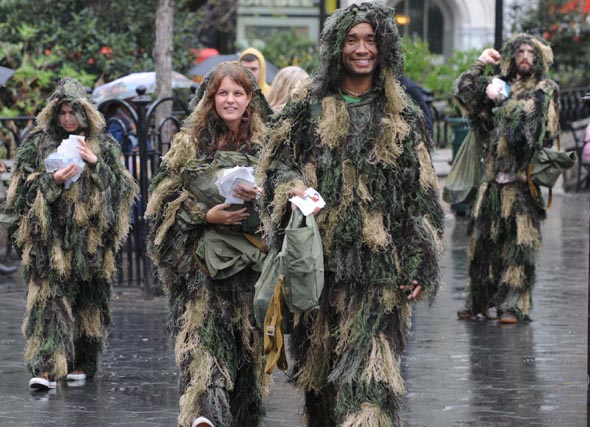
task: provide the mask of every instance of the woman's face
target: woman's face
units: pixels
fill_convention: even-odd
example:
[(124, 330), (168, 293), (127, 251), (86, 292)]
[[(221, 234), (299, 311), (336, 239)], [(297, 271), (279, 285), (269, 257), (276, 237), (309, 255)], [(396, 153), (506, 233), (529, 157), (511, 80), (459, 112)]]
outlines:
[(58, 115), (59, 125), (67, 132), (71, 134), (76, 132), (79, 127), (79, 123), (77, 118), (70, 104), (68, 103), (62, 103), (59, 108)]
[(243, 115), (250, 102), (252, 95), (246, 93), (245, 89), (228, 77), (224, 77), (220, 85), (215, 94), (215, 109), (217, 113), (223, 120), (230, 130), (237, 132)]

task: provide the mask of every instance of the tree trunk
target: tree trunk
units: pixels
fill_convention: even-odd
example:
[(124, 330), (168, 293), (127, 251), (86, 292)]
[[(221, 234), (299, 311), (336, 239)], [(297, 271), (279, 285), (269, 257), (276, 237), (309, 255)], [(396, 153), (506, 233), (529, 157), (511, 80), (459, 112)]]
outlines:
[[(153, 55), (155, 63), (156, 73), (156, 97), (159, 99), (172, 96), (172, 65), (173, 43), (173, 34), (174, 12), (175, 0), (158, 0), (158, 7), (156, 17), (156, 37)], [(158, 107), (156, 111), (156, 127), (165, 118), (172, 114), (173, 106), (172, 102), (165, 102)], [(162, 141), (168, 141), (171, 139), (173, 130), (170, 126), (163, 126), (161, 137)], [(158, 148), (152, 144), (153, 150)]]

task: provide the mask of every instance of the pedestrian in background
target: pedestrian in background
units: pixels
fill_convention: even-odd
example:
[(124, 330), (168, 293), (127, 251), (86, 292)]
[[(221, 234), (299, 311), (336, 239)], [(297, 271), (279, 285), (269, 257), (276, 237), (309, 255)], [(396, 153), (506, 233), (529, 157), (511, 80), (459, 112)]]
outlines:
[[(238, 166), (255, 166), (266, 128), (265, 121), (271, 110), (251, 74), (237, 62), (221, 64), (207, 76), (196, 95), (198, 102), (181, 130), (175, 137), (158, 173), (152, 182), (147, 214), (150, 224), (150, 252), (169, 299), (172, 333), (175, 339), (176, 362), (180, 370), (180, 413), (178, 422), (180, 426), (254, 427), (260, 425), (264, 418), (262, 399), (262, 332), (255, 327), (253, 311), (254, 285), (260, 273), (253, 269), (254, 259), (264, 260), (260, 250), (260, 226), (256, 205), (257, 187), (240, 184), (234, 194), (245, 201), (245, 205), (230, 205), (221, 199), (215, 182), (220, 171)], [(210, 267), (227, 254), (217, 265), (228, 270), (221, 274)], [(231, 249), (225, 244), (226, 239), (236, 244)]]
[[(546, 215), (540, 189), (531, 182), (526, 174), (536, 149), (542, 146), (550, 147), (559, 134), (559, 87), (546, 76), (553, 61), (552, 49), (542, 41), (528, 34), (517, 34), (506, 43), (501, 54), (493, 49), (485, 49), (471, 68), (460, 76), (454, 84), (453, 93), (470, 122), (484, 153), (484, 174), (472, 212), (470, 230), (471, 240), (468, 253), (469, 261), (469, 279), (466, 304), (457, 312), (459, 319), (468, 319), (480, 314), (492, 319), (499, 318), (500, 323), (515, 323), (529, 318), (532, 302), (532, 292), (535, 282), (535, 264), (541, 245), (541, 223)], [(492, 71), (494, 66), (500, 66), (500, 74), (495, 76)]]
[(266, 82), (266, 62), (264, 57), (260, 51), (251, 47), (245, 50), (240, 54), (239, 61), (242, 65), (251, 71), (255, 78), (262, 92), (266, 96), (272, 87)]
[(275, 112), (280, 111), (286, 103), (292, 91), (298, 83), (303, 81), (309, 77), (308, 73), (300, 67), (296, 66), (289, 66), (281, 69), (274, 78), (271, 88), (266, 97), (270, 105)]
[(439, 286), (438, 262), (443, 226), (443, 213), (438, 203), (437, 180), (428, 150), (429, 137), (424, 126), (416, 126), (421, 114), (400, 84), (403, 57), (393, 9), (378, 2), (368, 2), (335, 11), (327, 21), (320, 40), (320, 66), (310, 82), (293, 92), (292, 99), (274, 119), (260, 162), (260, 174), (266, 177), (264, 188), (264, 205), (270, 209), (263, 222), (269, 225), (269, 244), (280, 251), (283, 233), (292, 209), (288, 200), (293, 194), (304, 197), (306, 187), (317, 189), (327, 204), (315, 217), (323, 240), (325, 282), (318, 311), (295, 315), (289, 348), (294, 364), (290, 370), (290, 379), (303, 392), (306, 424), (313, 427), (399, 425), (405, 387), (401, 370), (401, 357), (409, 330), (413, 302), (422, 296), (433, 298)]
[[(26, 341), (25, 361), (33, 376), (29, 384), (32, 389), (47, 390), (56, 387), (56, 380), (82, 380), (95, 375), (111, 323), (110, 300), (112, 281), (116, 272), (115, 255), (129, 228), (129, 211), (137, 191), (136, 185), (121, 163), (119, 145), (104, 131), (105, 121), (88, 98), (86, 88), (76, 80), (66, 77), (60, 83), (37, 118), (37, 125), (18, 150), (7, 196), (7, 212), (18, 216), (17, 228), (12, 237), (22, 257), (23, 274), (28, 287), (23, 329)], [(69, 135), (78, 135), (78, 149), (84, 165), (78, 180), (67, 186), (67, 182), (81, 171), (74, 163), (50, 173), (46, 171), (45, 161)]]
[(123, 153), (128, 155), (137, 150), (138, 146), (136, 126), (134, 121), (121, 105), (114, 104), (110, 104), (105, 111), (105, 116), (107, 123), (107, 132), (111, 134), (118, 142)]

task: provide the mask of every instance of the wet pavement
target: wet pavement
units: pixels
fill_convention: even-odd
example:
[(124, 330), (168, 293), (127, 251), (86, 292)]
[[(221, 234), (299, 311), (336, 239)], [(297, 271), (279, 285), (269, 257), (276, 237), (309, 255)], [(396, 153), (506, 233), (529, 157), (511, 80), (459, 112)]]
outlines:
[[(447, 216), (445, 237), (447, 248), (442, 260), (443, 285), (433, 306), (418, 304), (415, 311), (413, 333), (404, 354), (403, 367), (408, 389), (404, 416), (406, 427), (491, 426), (587, 426), (587, 392), (589, 217), (589, 198), (586, 193), (555, 197), (543, 230), (544, 241), (534, 296), (533, 321), (516, 325), (500, 325), (492, 321), (457, 321), (454, 314), (464, 299), (463, 287), (466, 280), (466, 249), (465, 220)], [(81, 387), (72, 387), (63, 382), (51, 393), (31, 393), (27, 387), (29, 376), (22, 363), (24, 342), (20, 331), (25, 287), (17, 277), (0, 276), (0, 427), (48, 426), (83, 427), (123, 426), (174, 427), (177, 413), (177, 377), (171, 341), (166, 331), (166, 311), (164, 299), (142, 300), (140, 290), (126, 288), (114, 290), (112, 331), (99, 375)], [(267, 408), (266, 427), (298, 427), (303, 425), (300, 396), (286, 384), (281, 373), (275, 373)]]

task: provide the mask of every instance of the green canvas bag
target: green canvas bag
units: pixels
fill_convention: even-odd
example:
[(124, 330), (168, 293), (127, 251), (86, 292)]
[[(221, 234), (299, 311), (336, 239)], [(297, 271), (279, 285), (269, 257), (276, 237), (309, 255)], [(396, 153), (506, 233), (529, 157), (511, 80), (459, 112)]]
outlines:
[(552, 188), (561, 174), (573, 166), (576, 161), (576, 154), (573, 152), (565, 152), (557, 151), (547, 148), (540, 148), (536, 154), (532, 166), (531, 176), (534, 183), (542, 187)]
[[(528, 164), (527, 175), (529, 188), (532, 195), (542, 209), (547, 209), (551, 206), (552, 200), (552, 188), (561, 174), (573, 166), (576, 161), (576, 155), (573, 151), (569, 153), (560, 151), (560, 139), (558, 135), (557, 142), (557, 151), (552, 149), (540, 146), (535, 152), (532, 161)], [(548, 202), (546, 206), (542, 206), (539, 200), (539, 192), (537, 188), (541, 186), (549, 188)], [(540, 136), (539, 141), (543, 141)]]
[(261, 275), (255, 286), (254, 304), (257, 322), (262, 326), (276, 284), (282, 274), (284, 278), (282, 289), (289, 311), (294, 312), (304, 312), (318, 307), (320, 297), (324, 283), (324, 265), (322, 243), (318, 228), (313, 214), (304, 217), (300, 210), (296, 209), (292, 213), (286, 228), (281, 251), (270, 251), (267, 255), (263, 265)]
[(261, 240), (257, 245), (254, 240), (258, 240), (255, 236), (232, 232), (228, 230), (220, 229), (216, 229), (211, 227), (206, 229), (200, 239), (194, 254), (194, 259), (198, 263), (201, 270), (207, 273), (213, 280), (222, 280), (232, 276), (247, 268), (251, 268), (255, 271), (261, 271), (262, 265), (266, 256)]
[(482, 151), (477, 139), (474, 131), (469, 130), (455, 157), (449, 173), (445, 180), (442, 197), (445, 202), (452, 204), (467, 202), (475, 195), (480, 184), (483, 175), (482, 160)]
[(265, 353), (268, 357), (265, 372), (271, 373), (275, 365), (284, 371), (287, 367), (283, 344), (283, 332), (286, 328), (285, 322), (289, 317), (289, 313), (307, 312), (318, 307), (324, 284), (324, 264), (321, 237), (313, 214), (304, 217), (300, 210), (296, 209), (292, 213), (286, 229), (281, 250), (270, 252), (265, 259), (260, 277), (255, 285), (254, 308), (257, 323), (264, 328)]

